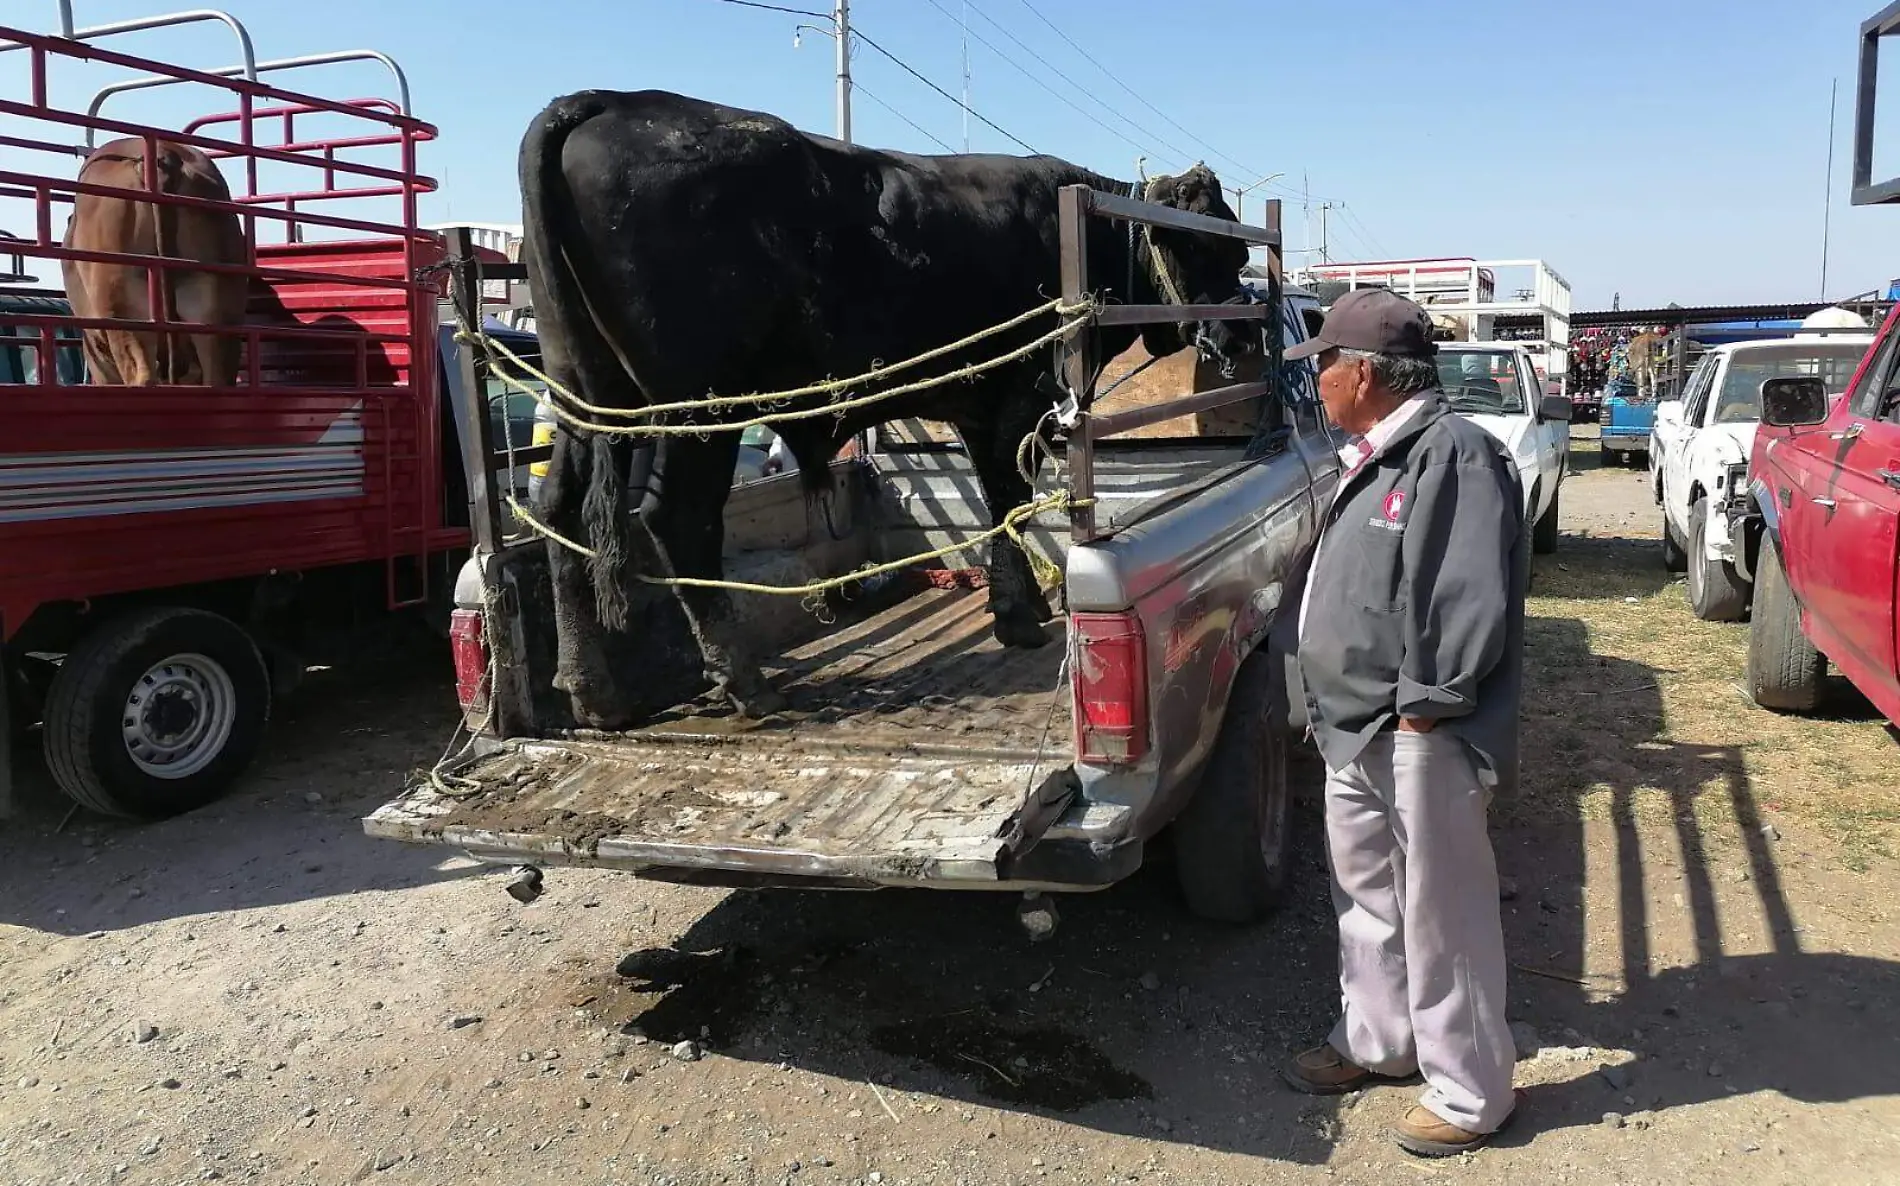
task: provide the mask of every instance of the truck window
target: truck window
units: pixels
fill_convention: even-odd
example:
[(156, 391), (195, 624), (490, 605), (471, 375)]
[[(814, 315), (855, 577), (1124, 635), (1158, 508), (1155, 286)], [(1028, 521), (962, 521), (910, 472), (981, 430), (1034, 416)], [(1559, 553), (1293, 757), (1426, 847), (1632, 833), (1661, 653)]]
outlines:
[(1900, 357), (1900, 333), (1889, 332), (1874, 347), (1878, 352), (1863, 373), (1860, 385), (1851, 395), (1851, 410), (1855, 416), (1893, 419), (1900, 410), (1900, 373), (1896, 373), (1896, 359)]
[(1684, 393), (1684, 424), (1701, 425), (1708, 395), (1713, 383), (1714, 375), (1719, 365), (1719, 355), (1708, 355), (1701, 361), (1691, 375)]
[(1454, 410), (1468, 413), (1502, 415), (1522, 414), (1530, 407), (1529, 394), (1514, 351), (1449, 348), (1441, 343), (1436, 360), (1441, 386)]
[(1760, 418), (1760, 386), (1768, 379), (1793, 376), (1820, 376), (1830, 392), (1842, 390), (1847, 386), (1865, 351), (1864, 345), (1847, 343), (1817, 344), (1794, 345), (1735, 351), (1724, 376), (1715, 405), (1712, 423), (1752, 423)]

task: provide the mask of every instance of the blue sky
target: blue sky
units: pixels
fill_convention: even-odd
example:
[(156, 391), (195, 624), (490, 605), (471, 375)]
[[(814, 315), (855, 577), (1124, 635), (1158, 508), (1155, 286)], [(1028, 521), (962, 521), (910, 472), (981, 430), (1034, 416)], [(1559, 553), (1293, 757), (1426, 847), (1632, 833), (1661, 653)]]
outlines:
[[(1279, 170), (1291, 249), (1316, 245), (1317, 218), (1302, 215), (1299, 187), (1345, 206), (1329, 218), (1334, 259), (1436, 256), (1544, 257), (1572, 282), (1579, 309), (1653, 304), (1810, 299), (1819, 294), (1823, 197), (1833, 210), (1829, 296), (1869, 289), (1900, 275), (1900, 210), (1852, 209), (1846, 199), (1858, 24), (1879, 0), (1598, 0), (1590, 5), (1521, 0), (975, 0), (969, 5), (971, 106), (1025, 144), (1124, 177), (1144, 151), (1153, 172), (1204, 156), (1231, 186)], [(261, 58), (363, 47), (387, 51), (407, 67), (418, 113), (442, 129), (423, 166), (444, 181), (426, 217), (516, 221), (514, 159), (521, 131), (547, 100), (572, 90), (662, 88), (775, 113), (816, 131), (833, 130), (832, 43), (808, 32), (794, 49), (795, 17), (705, 0), (322, 0), (220, 0), (253, 31)], [(856, 54), (855, 138), (864, 143), (925, 152), (963, 144), (963, 113), (883, 56), (863, 45)], [(854, 0), (853, 23), (893, 54), (952, 93), (961, 91), (960, 0)], [(228, 35), (204, 26), (115, 40), (125, 51), (207, 67), (235, 60)], [(341, 66), (284, 78), (284, 84), (338, 97), (389, 92), (375, 67)], [(73, 0), (82, 26), (153, 13), (165, 0)], [(7, 0), (7, 21), (50, 31), (54, 0)], [(115, 113), (162, 121), (184, 96), (116, 99)], [(1833, 184), (1825, 190), (1829, 80), (1841, 82)], [(0, 58), (0, 93), (19, 94), (26, 64), (21, 54)], [(92, 67), (55, 81), (68, 98), (111, 75)], [(975, 150), (1018, 151), (1004, 136), (972, 120)], [(1880, 142), (1900, 144), (1900, 107)], [(827, 9), (829, 0), (777, 0), (791, 7)]]

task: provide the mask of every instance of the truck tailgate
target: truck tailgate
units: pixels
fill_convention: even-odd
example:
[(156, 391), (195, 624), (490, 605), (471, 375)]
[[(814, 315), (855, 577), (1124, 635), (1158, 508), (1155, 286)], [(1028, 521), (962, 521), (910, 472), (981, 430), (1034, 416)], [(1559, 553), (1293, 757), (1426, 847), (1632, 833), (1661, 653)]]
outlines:
[(454, 795), (423, 781), (364, 821), (371, 836), (458, 847), (487, 859), (618, 867), (676, 880), (792, 880), (871, 885), (999, 881), (1009, 856), (1030, 846), (1073, 797), (1075, 782), (1068, 768), (1069, 696), (1056, 682), (1065, 646), (1060, 634), (1039, 651), (1006, 650), (993, 641), (983, 590), (933, 588), (844, 626), (786, 654), (776, 679), (793, 704), (782, 716), (750, 723), (701, 706), (683, 706), (649, 727), (623, 735), (509, 742), (455, 772)]

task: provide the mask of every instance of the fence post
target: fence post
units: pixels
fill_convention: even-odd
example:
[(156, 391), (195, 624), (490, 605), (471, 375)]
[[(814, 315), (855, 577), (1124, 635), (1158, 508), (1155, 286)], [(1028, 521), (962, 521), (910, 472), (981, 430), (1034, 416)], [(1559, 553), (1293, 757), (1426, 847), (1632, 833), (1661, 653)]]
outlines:
[[(473, 347), (457, 342), (455, 352), (461, 398), (456, 418), (462, 427), (461, 440), (470, 504), (471, 531), (477, 549), (498, 552), (502, 544), (501, 511), (494, 480), (494, 446), (486, 404), (484, 384)], [(468, 227), (455, 227), (448, 234), (450, 289), (458, 327), (465, 325), (479, 331), (481, 324), (481, 278)]]
[[(1068, 446), (1071, 497), (1081, 504), (1070, 509), (1072, 540), (1081, 544), (1096, 538), (1095, 494), (1092, 467), (1091, 412), (1095, 374), (1095, 333), (1092, 324), (1059, 342), (1064, 384), (1081, 413)], [(1091, 192), (1086, 186), (1070, 185), (1059, 190), (1059, 224), (1061, 297), (1065, 305), (1078, 305), (1088, 299), (1088, 223)]]

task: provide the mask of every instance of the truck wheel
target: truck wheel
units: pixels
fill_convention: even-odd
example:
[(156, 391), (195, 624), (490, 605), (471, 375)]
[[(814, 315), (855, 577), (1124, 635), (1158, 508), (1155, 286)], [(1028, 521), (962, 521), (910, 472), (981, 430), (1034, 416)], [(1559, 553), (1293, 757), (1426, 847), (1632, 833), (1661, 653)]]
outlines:
[(1750, 696), (1761, 707), (1783, 711), (1810, 712), (1818, 705), (1827, 661), (1801, 631), (1799, 607), (1788, 584), (1774, 537), (1765, 534), (1761, 543), (1747, 665)]
[(1665, 513), (1662, 525), (1662, 559), (1665, 570), (1671, 573), (1680, 573), (1686, 570), (1688, 563), (1688, 558), (1683, 546), (1676, 537)]
[(224, 617), (190, 608), (155, 606), (107, 622), (82, 639), (66, 656), (51, 687), (45, 711), (44, 750), (55, 781), (75, 801), (101, 813), (154, 820), (192, 810), (214, 800), (249, 763), (261, 740), (271, 701), (268, 674), (258, 648), (244, 631)]
[(1245, 660), (1236, 675), (1223, 723), (1199, 785), (1172, 827), (1178, 880), (1190, 911), (1201, 918), (1244, 924), (1259, 920), (1274, 908), (1286, 879), (1289, 823), (1283, 673), (1264, 645)]
[(1707, 559), (1705, 549), (1707, 510), (1707, 498), (1697, 499), (1691, 511), (1687, 574), (1688, 598), (1694, 615), (1701, 620), (1726, 622), (1741, 621), (1746, 614), (1749, 601), (1749, 589), (1731, 564), (1725, 561)]
[(1559, 535), (1559, 507), (1561, 488), (1554, 492), (1549, 506), (1545, 512), (1536, 522), (1533, 530), (1532, 549), (1535, 554), (1551, 554), (1557, 550)]

